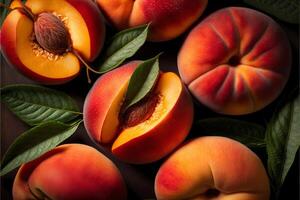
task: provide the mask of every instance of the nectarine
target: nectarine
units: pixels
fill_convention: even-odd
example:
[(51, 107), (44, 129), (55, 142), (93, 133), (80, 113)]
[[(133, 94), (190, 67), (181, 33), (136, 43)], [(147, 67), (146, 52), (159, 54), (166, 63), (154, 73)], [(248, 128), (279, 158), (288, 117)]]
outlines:
[(268, 176), (261, 161), (252, 151), (242, 144), (229, 138), (213, 136), (208, 136), (195, 139), (189, 142), (180, 148), (167, 159), (160, 168), (156, 176), (155, 183), (155, 192), (158, 200), (192, 199), (205, 200), (211, 199), (226, 200), (268, 200), (270, 191)]
[(195, 22), (205, 9), (207, 4), (207, 0), (175, 0), (136, 0), (95, 0), (109, 21), (119, 29), (123, 29), (151, 22), (149, 39), (152, 41), (164, 41), (173, 39), (182, 33)]
[(119, 200), (126, 199), (126, 187), (119, 171), (115, 165), (106, 157), (95, 149), (86, 145), (76, 144), (68, 144), (66, 145), (62, 145), (48, 152), (37, 159), (25, 164), (21, 166), (15, 178), (13, 186), (13, 198), (16, 200), (40, 199), (63, 200)]
[(124, 114), (120, 113), (121, 106), (128, 87), (128, 83), (133, 72), (140, 62), (133, 61), (100, 77), (89, 92), (85, 100), (83, 112), (84, 123), (87, 131), (92, 139), (98, 143), (105, 145), (111, 145), (112, 153), (122, 160), (131, 163), (147, 163), (158, 160), (170, 152), (185, 139), (191, 127), (193, 119), (193, 105), (190, 97), (179, 77), (173, 73), (161, 73), (159, 78), (151, 94), (140, 102), (133, 106)]
[(185, 41), (180, 51), (178, 58), (178, 65), (180, 74), (183, 80), (188, 86), (193, 95), (203, 104), (215, 111), (219, 113), (235, 115), (252, 113), (263, 108), (274, 100), (280, 93), (283, 89), (288, 79), (291, 66), (291, 49), (287, 38), (285, 34), (278, 24), (269, 17), (262, 13), (251, 9), (238, 7), (229, 7), (217, 11), (209, 16), (193, 29)]
[(78, 56), (82, 57), (85, 61), (92, 61), (97, 57), (101, 50), (103, 44), (105, 32), (105, 28), (102, 15), (100, 11), (92, 1), (80, 0), (51, 0), (47, 1), (33, 0), (27, 0), (25, 5), (20, 1), (16, 0), (11, 4), (12, 10), (6, 18), (1, 29), (1, 50), (7, 61), (29, 77), (44, 84), (58, 84), (66, 82), (72, 79), (79, 73), (81, 64)]

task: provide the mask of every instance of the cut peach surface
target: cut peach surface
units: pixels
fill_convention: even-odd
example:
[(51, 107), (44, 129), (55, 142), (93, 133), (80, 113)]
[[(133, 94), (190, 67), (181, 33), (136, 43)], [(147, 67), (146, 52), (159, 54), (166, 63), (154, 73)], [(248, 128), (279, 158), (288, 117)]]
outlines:
[[(85, 101), (84, 108), (84, 118), (85, 126), (90, 136), (100, 144), (107, 144), (111, 145), (112, 153), (123, 160), (132, 163), (145, 163), (154, 161), (160, 159), (174, 149), (178, 144), (182, 142), (188, 133), (192, 123), (193, 117), (193, 106), (189, 95), (177, 75), (173, 73), (161, 73), (161, 74), (155, 87), (145, 103), (141, 103), (140, 108), (133, 106), (133, 110), (131, 114), (132, 121), (138, 122), (130, 125), (120, 114), (123, 99), (126, 92), (130, 77), (139, 62), (132, 62), (104, 75), (98, 80), (90, 91)], [(147, 104), (153, 106), (151, 103), (152, 99), (156, 99), (155, 104), (151, 111), (147, 106), (142, 106)], [(148, 115), (147, 119), (141, 119), (144, 115)]]
[(283, 89), (288, 79), (291, 67), (291, 49), (287, 38), (285, 34), (278, 24), (269, 17), (257, 11), (247, 8), (231, 7), (219, 10), (209, 16), (194, 28), (188, 36), (181, 49), (178, 58), (178, 65), (180, 74), (183, 80), (188, 86), (191, 92), (199, 101), (213, 110), (219, 113), (235, 115), (252, 113), (263, 108), (274, 100), (280, 93)]
[(192, 0), (194, 1), (186, 0), (166, 0), (162, 1), (158, 0), (110, 0), (96, 0), (99, 6), (109, 21), (119, 29), (123, 29), (151, 22), (149, 39), (152, 41), (163, 41), (172, 39), (178, 36), (186, 30), (203, 12), (207, 4), (207, 0)]
[[(81, 64), (77, 57), (73, 52), (75, 51), (79, 54), (87, 61), (93, 61), (99, 54), (103, 44), (105, 27), (104, 26), (102, 16), (98, 8), (91, 1), (75, 0), (70, 1), (64, 0), (52, 0), (48, 1), (28, 0), (25, 5), (38, 20), (42, 14), (46, 13), (60, 20), (65, 28), (70, 41), (61, 41), (70, 43), (69, 46), (70, 49), (66, 49), (64, 53), (56, 53), (50, 52), (43, 48), (37, 40), (36, 30), (34, 26), (34, 21), (21, 9), (14, 10), (7, 16), (1, 29), (1, 50), (7, 61), (28, 76), (33, 79), (46, 84), (57, 84), (65, 82), (72, 79), (79, 73)], [(54, 41), (62, 38), (50, 38), (55, 36), (55, 32), (51, 33), (51, 27), (54, 25), (45, 23), (40, 27), (50, 27), (50, 32), (42, 34), (49, 34), (44, 38), (49, 38)], [(12, 8), (21, 7), (20, 1), (13, 1)]]

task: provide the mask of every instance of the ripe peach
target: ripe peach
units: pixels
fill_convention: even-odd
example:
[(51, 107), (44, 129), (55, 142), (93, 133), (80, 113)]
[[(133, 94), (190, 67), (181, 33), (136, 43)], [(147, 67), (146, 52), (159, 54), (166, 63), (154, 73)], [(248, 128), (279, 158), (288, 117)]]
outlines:
[(183, 80), (188, 86), (193, 95), (202, 103), (219, 113), (235, 115), (251, 113), (260, 110), (273, 101), (280, 93), (283, 89), (288, 79), (291, 66), (291, 49), (287, 38), (285, 34), (278, 24), (269, 17), (257, 11), (248, 8), (230, 7), (218, 11), (212, 14), (195, 27), (188, 36), (181, 49), (178, 58), (178, 65), (180, 74)]
[(195, 139), (187, 143), (170, 156), (160, 168), (156, 176), (155, 183), (155, 191), (156, 195), (159, 200), (168, 199), (166, 200), (185, 199), (196, 199), (203, 200), (208, 199), (229, 200), (268, 200), (270, 191), (268, 177), (261, 161), (250, 149), (238, 142), (228, 138), (213, 136), (208, 136)]
[(87, 96), (84, 104), (83, 115), (85, 127), (91, 138), (100, 144), (110, 146), (113, 154), (124, 161), (132, 163), (147, 163), (158, 160), (170, 152), (185, 139), (191, 127), (193, 119), (193, 105), (190, 97), (179, 77), (175, 74), (170, 72), (161, 74), (151, 94), (141, 102), (137, 103), (123, 115), (120, 111), (123, 99), (127, 89), (129, 80), (136, 67), (138, 66), (139, 61), (133, 61), (100, 77), (94, 85)]
[(103, 44), (105, 32), (105, 28), (102, 15), (100, 11), (92, 1), (80, 0), (52, 0), (48, 1), (32, 0), (27, 0), (25, 6), (19, 1), (15, 0), (10, 7), (17, 8), (9, 13), (5, 20), (1, 29), (1, 39), (0, 37), (1, 50), (7, 61), (30, 78), (45, 84), (58, 84), (66, 82), (72, 79), (79, 73), (81, 64), (77, 56), (79, 56), (86, 61), (92, 61), (97, 57), (101, 50)]
[(108, 0), (96, 0), (99, 6), (108, 19), (113, 25), (119, 29), (123, 29), (151, 22), (150, 41), (164, 41), (172, 39), (178, 36), (186, 30), (192, 23), (196, 21), (198, 17), (202, 14), (207, 4), (207, 0), (192, 0), (194, 1), (186, 0), (163, 0), (165, 1), (157, 0)]
[(67, 200), (85, 199), (102, 200), (119, 200), (126, 199), (126, 187), (123, 181), (123, 179), (118, 169), (110, 160), (93, 148), (86, 145), (76, 144), (68, 144), (66, 145), (62, 145), (48, 152), (37, 159), (21, 166), (15, 178), (13, 186), (13, 198), (17, 200), (38, 199)]

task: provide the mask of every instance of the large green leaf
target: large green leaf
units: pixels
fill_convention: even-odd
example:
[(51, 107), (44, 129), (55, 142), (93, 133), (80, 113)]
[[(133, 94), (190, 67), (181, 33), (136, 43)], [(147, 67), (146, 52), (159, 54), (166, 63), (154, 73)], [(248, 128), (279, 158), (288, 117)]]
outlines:
[(112, 38), (110, 44), (109, 42), (107, 50), (103, 53), (104, 57), (103, 59), (102, 57), (103, 62), (101, 64), (99, 68), (99, 72), (104, 73), (113, 69), (117, 67), (126, 59), (134, 55), (145, 42), (147, 38), (149, 27), (149, 25), (141, 25), (143, 26), (136, 27), (121, 31)]
[(260, 147), (265, 147), (265, 129), (260, 125), (244, 121), (237, 120), (228, 118), (211, 118), (200, 120), (196, 122), (195, 126), (201, 135), (207, 135), (222, 136), (231, 138), (240, 142), (251, 148)]
[(277, 17), (278, 18), (284, 21), (295, 24), (299, 24), (299, 14), (300, 16), (299, 7), (299, 0), (244, 0), (244, 2), (257, 8)]
[(66, 123), (76, 118), (81, 114), (78, 107), (71, 97), (61, 92), (51, 89), (39, 86), (31, 85), (10, 85), (1, 89), (1, 101), (5, 103), (11, 111), (15, 114), (22, 120), (31, 126), (39, 124), (46, 121), (58, 121)]
[(268, 170), (272, 180), (273, 185), (276, 191), (278, 192), (285, 179), (286, 176), (291, 166), (294, 161), (296, 153), (300, 145), (300, 101), (299, 96), (292, 101), (288, 102), (282, 109), (275, 113), (272, 119), (267, 128), (266, 135), (266, 139), (268, 159)]
[(159, 63), (158, 59), (160, 54), (152, 58), (141, 63), (135, 70), (130, 79), (124, 102), (122, 106), (122, 112), (125, 112), (130, 107), (140, 101), (151, 91), (155, 84), (159, 75)]
[(34, 127), (20, 135), (9, 148), (3, 158), (1, 165), (1, 176), (7, 174), (7, 173), (23, 164), (33, 160), (37, 158), (46, 152), (52, 149), (69, 137), (76, 131), (78, 127), (81, 122), (81, 120), (71, 125), (64, 124), (59, 122), (52, 121), (43, 123), (35, 127)]

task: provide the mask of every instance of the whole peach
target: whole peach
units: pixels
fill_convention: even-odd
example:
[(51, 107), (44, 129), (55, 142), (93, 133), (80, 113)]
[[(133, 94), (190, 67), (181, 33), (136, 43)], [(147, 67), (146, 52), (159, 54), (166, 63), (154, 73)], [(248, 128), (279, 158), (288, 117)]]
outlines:
[(229, 138), (212, 136), (207, 136), (195, 139), (187, 143), (170, 156), (160, 168), (156, 176), (155, 183), (155, 191), (156, 195), (159, 200), (193, 199), (206, 200), (210, 199), (227, 200), (268, 200), (270, 191), (268, 177), (261, 161), (252, 151), (242, 144)]
[(98, 0), (96, 1), (107, 18), (111, 23), (119, 29), (123, 29), (152, 22), (151, 23), (150, 40), (153, 41), (164, 41), (172, 39), (178, 36), (185, 31), (194, 22), (200, 17), (207, 5), (207, 0), (192, 0), (194, 1), (186, 0), (135, 0)]
[(180, 51), (178, 58), (178, 65), (180, 74), (183, 80), (188, 86), (193, 95), (203, 104), (207, 106), (216, 112), (225, 114), (236, 115), (252, 113), (263, 108), (274, 100), (282, 91), (288, 79), (291, 67), (291, 49), (287, 38), (285, 34), (278, 24), (269, 17), (257, 11), (251, 9), (238, 7), (229, 7), (217, 11), (209, 16), (193, 29), (185, 41)]
[(119, 200), (126, 199), (126, 187), (119, 171), (115, 165), (106, 157), (95, 149), (86, 145), (76, 144), (68, 144), (59, 146), (43, 155), (37, 159), (25, 164), (21, 166), (15, 178), (13, 189), (13, 198), (17, 200), (38, 199), (67, 200), (84, 200), (88, 199), (111, 200)]

